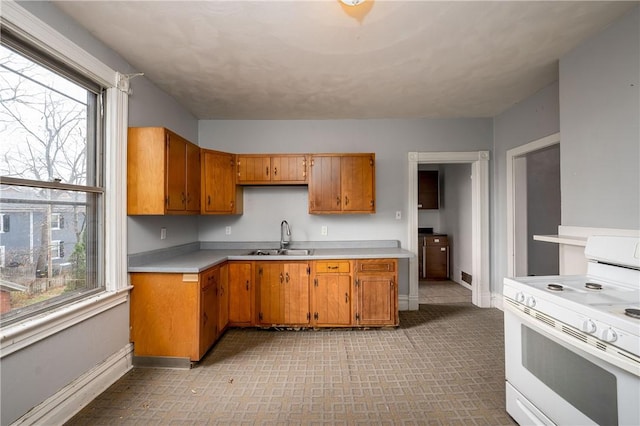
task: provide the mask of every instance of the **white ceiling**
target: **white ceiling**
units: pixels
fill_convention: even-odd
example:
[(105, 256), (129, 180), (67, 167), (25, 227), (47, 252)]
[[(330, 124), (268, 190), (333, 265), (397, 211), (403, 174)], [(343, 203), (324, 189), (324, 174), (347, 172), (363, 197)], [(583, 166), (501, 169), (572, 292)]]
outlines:
[(371, 0), (351, 9), (337, 0), (239, 1), (54, 1), (57, 5), (200, 119), (320, 119), (343, 118), (454, 117), (492, 117), (558, 79), (558, 58), (626, 12), (639, 2), (548, 1), (456, 2)]

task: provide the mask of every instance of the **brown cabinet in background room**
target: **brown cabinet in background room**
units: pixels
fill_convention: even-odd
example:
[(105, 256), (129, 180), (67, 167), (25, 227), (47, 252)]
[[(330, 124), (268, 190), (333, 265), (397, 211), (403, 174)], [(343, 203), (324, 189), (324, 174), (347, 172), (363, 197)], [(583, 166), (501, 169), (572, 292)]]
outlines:
[(437, 170), (426, 170), (418, 172), (418, 209), (439, 209), (439, 174)]
[(428, 280), (445, 280), (449, 278), (449, 267), (450, 251), (448, 237), (445, 235), (433, 235), (429, 236), (424, 235), (421, 248), (423, 257), (422, 262), (422, 267), (420, 271), (420, 278), (424, 278)]

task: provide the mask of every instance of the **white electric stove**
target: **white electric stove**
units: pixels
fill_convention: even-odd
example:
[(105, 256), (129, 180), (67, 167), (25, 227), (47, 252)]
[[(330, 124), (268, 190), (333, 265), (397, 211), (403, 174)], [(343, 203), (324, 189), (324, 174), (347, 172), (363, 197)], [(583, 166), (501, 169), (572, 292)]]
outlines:
[(503, 290), (505, 314), (505, 352), (507, 387), (507, 410), (520, 424), (640, 424), (640, 411), (635, 403), (640, 399), (640, 238), (596, 236), (589, 238), (584, 254), (589, 260), (587, 274), (578, 276), (542, 276), (505, 278)]

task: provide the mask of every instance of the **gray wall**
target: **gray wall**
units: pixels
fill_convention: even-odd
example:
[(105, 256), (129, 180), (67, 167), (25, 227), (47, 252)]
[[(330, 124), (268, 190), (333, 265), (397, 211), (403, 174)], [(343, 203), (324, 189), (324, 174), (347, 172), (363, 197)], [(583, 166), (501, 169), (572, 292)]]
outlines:
[(451, 279), (459, 283), (461, 282), (461, 271), (472, 274), (472, 196), (471, 173), (471, 164), (445, 164), (440, 167), (443, 193), (443, 202), (440, 211), (441, 232), (445, 233), (449, 236), (450, 250), (450, 267)]
[(491, 249), (491, 287), (493, 295), (500, 295), (502, 291), (502, 282), (507, 273), (506, 176), (506, 152), (511, 149), (560, 131), (558, 92), (559, 88), (558, 83), (554, 83), (512, 107), (494, 118), (494, 136), (493, 173), (491, 187), (492, 192)]
[(640, 229), (640, 15), (639, 6), (625, 16), (560, 59), (560, 115), (562, 122), (561, 154), (562, 158), (562, 225), (632, 229)]
[[(200, 241), (275, 241), (279, 239), (279, 223), (286, 218), (292, 226), (293, 241), (352, 240), (372, 240), (389, 239), (401, 241), (402, 247), (407, 247), (408, 224), (406, 207), (408, 202), (408, 151), (470, 151), (491, 149), (492, 129), (491, 119), (382, 119), (377, 120), (306, 120), (242, 121), (218, 120), (200, 121), (199, 140), (201, 146), (236, 153), (303, 152), (313, 153), (344, 152), (374, 152), (376, 156), (376, 188), (377, 212), (373, 215), (308, 215), (308, 193), (306, 187), (260, 187), (246, 188), (244, 196), (244, 214), (236, 217), (201, 217), (199, 225)], [(328, 233), (326, 237), (320, 235), (321, 226), (328, 226)], [(232, 235), (225, 235), (225, 226), (232, 226)], [(396, 220), (394, 214), (398, 210), (402, 212), (402, 220)]]
[(527, 254), (528, 266), (527, 270), (529, 275), (557, 275), (559, 271), (559, 245), (533, 240), (533, 235), (552, 235), (557, 234), (561, 219), (560, 166), (560, 146), (556, 145), (530, 153), (526, 157), (527, 181), (527, 241), (528, 245)]
[[(2, 359), (1, 392), (1, 424), (9, 424), (71, 382), (127, 345), (129, 341), (129, 304), (123, 304), (65, 330)], [(169, 127), (195, 141), (197, 137), (197, 121), (190, 113), (144, 78), (137, 78), (131, 83), (134, 93), (130, 100), (130, 125), (161, 125)], [(133, 71), (127, 63), (81, 28), (49, 2), (20, 2), (22, 6), (114, 69), (125, 73)], [(137, 227), (133, 226), (129, 236), (133, 245), (147, 236), (136, 234)], [(193, 227), (184, 231), (193, 234), (187, 238), (197, 239), (197, 219), (192, 217)]]

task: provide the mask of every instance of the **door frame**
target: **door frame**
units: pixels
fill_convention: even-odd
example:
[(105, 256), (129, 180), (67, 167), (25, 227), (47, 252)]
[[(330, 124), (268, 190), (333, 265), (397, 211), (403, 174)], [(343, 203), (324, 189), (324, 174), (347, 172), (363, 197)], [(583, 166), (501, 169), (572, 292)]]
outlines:
[[(522, 194), (516, 194), (516, 182), (518, 179), (518, 161), (528, 154), (548, 147), (556, 144), (560, 144), (560, 133), (558, 132), (548, 136), (508, 150), (506, 156), (507, 216), (507, 276), (511, 277), (515, 276), (516, 268), (516, 262), (522, 260), (515, 257), (523, 254), (522, 250), (517, 243), (520, 239), (517, 232), (522, 232), (521, 226), (518, 226), (516, 219), (517, 199), (522, 198)], [(526, 257), (526, 250), (524, 254)]]
[(480, 307), (491, 307), (490, 273), (489, 236), (489, 151), (469, 151), (467, 152), (408, 152), (408, 159), (408, 234), (409, 250), (417, 256), (410, 259), (409, 278), (409, 310), (417, 310), (419, 305), (418, 245), (418, 164), (450, 164), (469, 163), (472, 167), (472, 250), (472, 303)]

